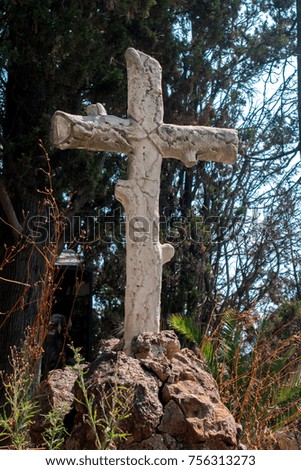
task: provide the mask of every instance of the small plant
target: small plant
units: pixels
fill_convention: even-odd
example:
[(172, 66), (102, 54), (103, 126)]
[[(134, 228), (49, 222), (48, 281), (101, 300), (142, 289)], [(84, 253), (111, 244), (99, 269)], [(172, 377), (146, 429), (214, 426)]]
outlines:
[(80, 353), (80, 349), (70, 346), (73, 352), (77, 370), (78, 370), (78, 378), (77, 382), (83, 395), (82, 401), (77, 401), (86, 407), (86, 412), (84, 416), (85, 421), (91, 428), (95, 437), (95, 443), (97, 450), (116, 449), (116, 443), (129, 437), (129, 434), (122, 431), (121, 427), (121, 423), (125, 420), (130, 417), (133, 399), (133, 391), (129, 388), (115, 384), (111, 388), (110, 392), (103, 393), (98, 401), (96, 396), (90, 391), (85, 382), (85, 371), (83, 367), (83, 359)]
[(17, 450), (26, 449), (30, 446), (29, 427), (38, 411), (37, 405), (30, 399), (33, 376), (30, 372), (28, 362), (25, 357), (24, 352), (15, 347), (11, 348), (10, 363), (13, 371), (3, 379), (3, 385), (5, 392), (5, 403), (0, 414), (0, 437), (4, 440), (8, 439), (8, 447)]
[(42, 434), (43, 439), (47, 449), (50, 450), (60, 450), (63, 444), (68, 433), (64, 425), (64, 416), (68, 413), (69, 409), (69, 405), (63, 405), (60, 407), (51, 409), (48, 414), (44, 416), (46, 420), (49, 424), (45, 430)]
[(102, 449), (116, 449), (116, 441), (124, 440), (130, 436), (130, 434), (122, 432), (120, 426), (121, 422), (130, 417), (130, 411), (134, 394), (131, 394), (129, 388), (115, 384), (112, 388), (110, 392), (103, 395), (103, 399), (99, 403), (102, 414), (103, 417), (97, 420), (97, 424), (101, 429), (103, 433), (102, 445)]

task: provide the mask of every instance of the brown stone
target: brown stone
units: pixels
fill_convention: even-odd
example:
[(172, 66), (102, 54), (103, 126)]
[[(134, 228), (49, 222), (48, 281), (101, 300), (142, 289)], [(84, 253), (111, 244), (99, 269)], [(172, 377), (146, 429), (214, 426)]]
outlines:
[[(210, 374), (204, 370), (204, 365), (193, 352), (186, 349), (180, 350), (178, 339), (172, 331), (157, 333), (147, 333), (139, 335), (133, 342), (133, 352), (136, 357), (129, 357), (123, 352), (114, 350), (117, 344), (114, 340), (105, 344), (98, 358), (86, 369), (85, 382), (89, 395), (94, 401), (97, 418), (103, 418), (110, 410), (106, 397), (116, 387), (122, 387), (126, 392), (121, 399), (131, 404), (131, 415), (119, 424), (121, 431), (129, 434), (128, 440), (117, 440), (115, 444), (117, 449), (153, 449), (157, 450), (188, 449), (196, 450), (215, 449), (237, 449), (239, 444), (237, 440), (237, 426), (229, 411), (221, 402), (216, 383)], [(78, 384), (74, 384), (77, 375), (66, 369), (65, 371), (53, 371), (50, 375), (51, 392), (49, 400), (46, 395), (48, 406), (59, 406), (60, 400), (73, 405), (75, 414), (70, 434), (66, 440), (65, 449), (96, 449), (95, 437), (86, 419), (87, 409), (83, 402), (83, 396)], [(101, 427), (99, 427), (99, 439), (103, 438)]]
[(170, 361), (180, 350), (180, 344), (178, 339), (174, 332), (169, 330), (156, 333), (151, 332), (139, 335), (132, 341), (131, 350), (134, 357), (138, 359), (143, 367), (155, 373), (161, 382), (165, 382), (169, 377), (171, 372), (170, 365)]
[(149, 332), (141, 334), (134, 338), (132, 342), (131, 349), (133, 354), (137, 359), (156, 358), (166, 357), (170, 361), (180, 350), (180, 343), (174, 331), (172, 330), (166, 330), (159, 333)]
[(152, 359), (140, 359), (139, 361), (142, 367), (154, 373), (163, 384), (169, 377), (171, 368), (170, 367), (170, 363), (165, 356), (162, 356), (158, 362), (158, 358)]
[(206, 389), (215, 390), (218, 396), (217, 388), (217, 384), (209, 373), (205, 371), (204, 363), (191, 351), (187, 349), (183, 349), (174, 356), (171, 361), (171, 368), (172, 368), (170, 377), (168, 381), (170, 383), (174, 383), (179, 381), (183, 381), (187, 380), (196, 381), (203, 385)]
[(35, 418), (30, 427), (30, 434), (33, 441), (36, 446), (40, 445), (44, 442), (41, 435), (47, 426), (48, 425), (46, 416), (52, 408), (60, 409), (63, 414), (67, 415), (73, 406), (74, 398), (74, 387), (77, 377), (77, 372), (70, 368), (63, 369), (65, 370), (59, 369), (50, 371), (46, 380), (41, 382), (36, 395), (36, 399), (39, 410), (39, 414)]
[(127, 450), (168, 450), (168, 447), (165, 445), (163, 436), (159, 434), (155, 434), (150, 437), (149, 438), (144, 440), (139, 443), (134, 443), (132, 447), (131, 446), (127, 446)]
[(277, 448), (281, 450), (301, 450), (301, 419), (295, 423), (289, 426), (285, 427), (281, 430), (274, 432), (274, 438), (277, 444)]
[[(138, 360), (128, 356), (122, 352), (104, 352), (99, 357), (91, 366), (86, 377), (86, 383), (90, 393), (97, 397), (97, 401), (104, 401), (105, 394), (109, 392), (114, 386), (123, 387), (128, 389), (129, 401), (133, 392), (131, 415), (122, 425), (123, 432), (130, 434), (128, 442), (139, 442), (151, 436), (155, 431), (159, 423), (163, 411), (163, 407), (158, 397), (158, 380), (153, 376), (142, 369)], [(85, 443), (86, 425), (83, 421), (78, 420), (76, 432), (72, 433), (71, 441), (74, 433), (77, 441), (81, 443), (81, 448), (90, 448), (90, 443)], [(80, 390), (76, 390), (76, 398), (79, 400), (76, 405), (77, 410), (80, 415), (84, 415), (85, 411), (82, 404), (82, 398)], [(77, 436), (81, 434), (85, 434), (81, 439)], [(99, 410), (98, 415), (102, 412)]]
[(220, 402), (217, 391), (211, 387), (212, 378), (207, 373), (208, 387), (206, 382), (201, 383), (189, 380), (178, 382), (175, 384), (165, 384), (162, 394), (163, 402), (171, 403), (172, 400), (178, 405), (186, 419), (187, 427), (187, 441), (191, 444), (202, 442), (221, 440), (230, 445), (235, 446), (237, 443), (237, 434), (235, 422), (232, 416), (225, 406)]
[(111, 338), (109, 339), (101, 340), (99, 346), (99, 350), (103, 352), (116, 351), (122, 350), (123, 349), (124, 341), (118, 338)]
[(172, 399), (164, 408), (164, 413), (160, 424), (158, 430), (162, 433), (168, 434), (173, 437), (177, 437), (185, 435), (187, 431), (187, 421), (180, 407)]

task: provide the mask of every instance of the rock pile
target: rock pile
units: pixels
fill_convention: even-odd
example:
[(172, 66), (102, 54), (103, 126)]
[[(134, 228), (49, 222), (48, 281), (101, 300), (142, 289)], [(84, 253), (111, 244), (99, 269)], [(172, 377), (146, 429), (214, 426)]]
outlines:
[[(89, 366), (85, 376), (89, 394), (94, 396), (98, 404), (97, 415), (100, 416), (104, 409), (99, 405), (104, 403), (107, 391), (117, 385), (133, 391), (130, 416), (121, 423), (122, 430), (130, 436), (126, 440), (117, 442), (117, 448), (124, 449), (235, 449), (239, 448), (238, 435), (240, 430), (229, 411), (221, 402), (216, 383), (193, 352), (187, 349), (182, 349), (174, 331), (164, 331), (159, 333), (144, 333), (135, 338), (132, 343), (132, 356), (127, 356), (123, 351), (118, 351), (120, 345), (114, 340), (105, 342), (97, 359)], [(81, 391), (73, 377), (69, 384), (69, 389), (75, 394), (72, 426), (65, 445), (65, 449), (95, 449), (95, 438), (85, 418), (86, 410), (82, 402)], [(67, 396), (70, 404), (70, 395), (60, 389), (56, 383), (55, 387), (52, 391), (52, 404), (58, 403), (58, 396)], [(51, 388), (51, 375), (59, 372), (54, 370), (50, 375), (47, 386)], [(67, 372), (59, 371), (62, 375)]]

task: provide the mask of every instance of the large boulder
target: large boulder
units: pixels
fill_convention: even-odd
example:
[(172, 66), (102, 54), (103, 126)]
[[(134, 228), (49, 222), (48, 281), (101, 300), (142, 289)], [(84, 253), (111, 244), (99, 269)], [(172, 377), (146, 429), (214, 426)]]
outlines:
[[(115, 342), (111, 349), (107, 345), (96, 360), (89, 366), (85, 378), (89, 396), (94, 400), (97, 418), (101, 418), (108, 403), (107, 397), (116, 387), (123, 391), (122, 400), (131, 400), (131, 414), (119, 424), (121, 430), (129, 436), (126, 440), (115, 441), (116, 448), (129, 449), (234, 449), (238, 447), (237, 434), (237, 426), (231, 414), (221, 401), (216, 384), (211, 375), (206, 371), (202, 362), (189, 350), (181, 349), (178, 339), (173, 331), (165, 331), (158, 333), (144, 333), (135, 338), (132, 343), (132, 357), (117, 349)], [(76, 412), (72, 430), (66, 442), (66, 449), (96, 449), (95, 438), (86, 418), (86, 411), (81, 390), (78, 386), (74, 388), (75, 398), (74, 404)], [(99, 427), (99, 438), (103, 439), (101, 427)]]

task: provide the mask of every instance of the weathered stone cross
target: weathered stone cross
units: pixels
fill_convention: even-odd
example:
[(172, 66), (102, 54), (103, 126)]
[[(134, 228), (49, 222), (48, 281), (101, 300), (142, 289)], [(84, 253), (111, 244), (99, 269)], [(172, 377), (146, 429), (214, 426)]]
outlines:
[(118, 180), (115, 189), (115, 195), (124, 207), (126, 215), (126, 284), (125, 307), (125, 351), (129, 354), (131, 339), (140, 333), (149, 331), (158, 332), (160, 328), (160, 305), (162, 265), (170, 260), (175, 252), (171, 244), (161, 244), (159, 240), (159, 204), (160, 178), (162, 158), (175, 158), (181, 160), (188, 167), (195, 165), (199, 160), (234, 163), (237, 152), (237, 134), (235, 130), (231, 130), (193, 126), (180, 126), (163, 123), (163, 105), (161, 83), (161, 66), (155, 59), (130, 47), (126, 53), (128, 77), (128, 119), (108, 115), (101, 104), (87, 106), (87, 116), (77, 116), (58, 111), (53, 115), (51, 136), (53, 145), (61, 149), (72, 148), (123, 153), (128, 155), (128, 180)]

